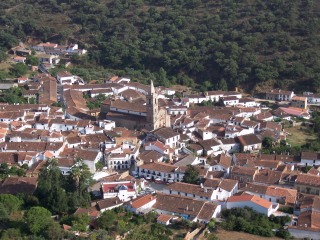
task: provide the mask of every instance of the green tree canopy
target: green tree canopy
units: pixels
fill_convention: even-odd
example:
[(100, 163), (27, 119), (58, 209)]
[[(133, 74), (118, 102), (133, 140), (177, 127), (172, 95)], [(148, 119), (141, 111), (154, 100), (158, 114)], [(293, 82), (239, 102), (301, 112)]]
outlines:
[(272, 138), (267, 136), (267, 137), (264, 138), (262, 142), (262, 146), (267, 149), (271, 149), (273, 145), (273, 140)]
[(31, 55), (28, 55), (26, 61), (26, 63), (32, 66), (38, 66), (40, 64), (39, 59), (35, 56)]
[(65, 180), (61, 173), (60, 169), (58, 168), (57, 163), (55, 159), (50, 159), (45, 168), (41, 172), (39, 176), (38, 186), (36, 191), (36, 195), (39, 199), (41, 205), (47, 208), (53, 212), (61, 213), (69, 211), (68, 204), (68, 199), (67, 194), (64, 188), (65, 184)]
[(10, 74), (14, 77), (18, 77), (22, 76), (26, 74), (28, 70), (28, 66), (23, 63), (17, 63), (13, 65), (10, 70)]
[(5, 206), (6, 210), (8, 213), (9, 214), (11, 214), (18, 211), (21, 207), (23, 204), (23, 200), (13, 195), (9, 194), (0, 194), (0, 204), (4, 204), (2, 205)]
[(184, 175), (183, 180), (184, 182), (194, 184), (198, 183), (199, 179), (199, 171), (196, 167), (192, 165), (188, 165)]
[(42, 232), (47, 229), (49, 223), (51, 223), (51, 213), (46, 208), (40, 207), (32, 207), (27, 213), (26, 218), (27, 224), (29, 229), (31, 233), (36, 234), (38, 234)]
[(1, 102), (5, 102), (11, 104), (15, 104), (20, 103), (18, 104), (26, 103), (26, 99), (22, 96), (22, 89), (19, 87), (13, 87), (8, 90), (4, 92), (4, 94), (0, 99)]
[(117, 218), (117, 216), (115, 212), (110, 210), (111, 211), (104, 211), (101, 215), (97, 220), (97, 221), (99, 228), (105, 229), (106, 230), (110, 230), (114, 222)]

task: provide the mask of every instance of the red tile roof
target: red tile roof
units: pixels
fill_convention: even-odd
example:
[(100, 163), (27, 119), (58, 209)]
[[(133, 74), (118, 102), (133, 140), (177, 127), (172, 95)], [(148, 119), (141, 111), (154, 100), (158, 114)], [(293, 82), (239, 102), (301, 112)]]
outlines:
[(240, 196), (232, 196), (226, 201), (229, 202), (251, 202), (265, 208), (269, 208), (268, 209), (273, 205), (271, 203), (266, 200), (256, 196), (252, 195), (242, 195)]
[(147, 194), (147, 195), (140, 197), (136, 199), (132, 200), (131, 206), (136, 209), (137, 209), (144, 206), (145, 205), (149, 203), (155, 199), (156, 199), (156, 197), (151, 195), (152, 194)]
[(114, 182), (112, 183), (103, 183), (102, 186), (103, 192), (118, 192), (119, 188), (123, 187), (126, 188), (128, 189), (126, 190), (130, 192), (135, 191), (134, 188), (133, 184), (130, 182), (120, 182), (118, 183)]

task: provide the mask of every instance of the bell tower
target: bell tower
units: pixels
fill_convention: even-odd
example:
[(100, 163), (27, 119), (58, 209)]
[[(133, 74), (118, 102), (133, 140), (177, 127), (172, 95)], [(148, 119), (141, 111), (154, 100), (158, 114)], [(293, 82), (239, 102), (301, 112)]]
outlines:
[(146, 94), (146, 98), (147, 104), (146, 102), (147, 110), (147, 122), (153, 130), (157, 128), (158, 127), (157, 124), (159, 107), (158, 106), (158, 96), (155, 90), (153, 83), (153, 82), (151, 79), (150, 89), (147, 95)]

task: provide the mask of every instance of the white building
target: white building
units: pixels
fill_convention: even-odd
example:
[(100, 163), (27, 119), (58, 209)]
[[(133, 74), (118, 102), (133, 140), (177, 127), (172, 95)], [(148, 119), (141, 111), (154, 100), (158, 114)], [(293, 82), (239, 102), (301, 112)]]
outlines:
[(154, 131), (153, 132), (154, 136), (166, 145), (172, 147), (170, 148), (174, 148), (178, 146), (178, 143), (180, 138), (180, 134), (172, 129), (167, 127), (162, 127), (164, 128), (160, 128)]
[(319, 166), (320, 164), (320, 153), (314, 152), (302, 152), (301, 155), (301, 161), (300, 165), (307, 166)]
[(242, 189), (245, 192), (251, 195), (254, 195), (264, 199), (275, 204), (279, 203), (285, 205), (289, 204), (293, 207), (296, 202), (297, 194), (297, 190), (295, 189), (284, 188), (277, 186), (269, 186), (253, 183), (248, 183), (246, 187)]
[(227, 209), (236, 208), (241, 208), (248, 207), (253, 209), (253, 210), (265, 215), (269, 217), (272, 214), (278, 209), (279, 205), (280, 204), (274, 204), (274, 205), (270, 202), (266, 200), (256, 196), (252, 195), (243, 195), (239, 196), (234, 196), (230, 197), (227, 201)]
[(59, 72), (57, 75), (57, 79), (61, 85), (64, 85), (69, 84), (67, 85), (76, 84), (83, 85), (84, 83), (83, 79), (80, 78), (80, 77), (73, 75), (70, 73), (66, 71), (62, 71), (64, 72)]
[(101, 185), (101, 190), (103, 194), (103, 199), (110, 198), (118, 197), (121, 201), (128, 201), (132, 199), (136, 198), (136, 188), (135, 184), (129, 181), (120, 181), (118, 182), (102, 182)]
[(143, 165), (138, 166), (136, 171), (139, 176), (144, 178), (148, 180), (152, 179), (154, 180), (158, 179), (159, 181), (168, 182), (179, 182), (183, 180), (184, 175), (186, 168), (187, 167), (183, 167), (175, 166), (170, 164), (154, 162), (154, 163), (143, 164)]
[(149, 212), (152, 211), (152, 207), (156, 202), (156, 196), (150, 195), (152, 194), (148, 194), (141, 197), (139, 197), (128, 202), (124, 204), (125, 209), (132, 212), (136, 214), (144, 214)]

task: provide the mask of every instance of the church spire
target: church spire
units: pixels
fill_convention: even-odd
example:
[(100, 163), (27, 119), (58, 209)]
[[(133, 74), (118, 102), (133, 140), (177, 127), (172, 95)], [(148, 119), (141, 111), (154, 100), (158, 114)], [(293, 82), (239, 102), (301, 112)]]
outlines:
[(154, 94), (155, 92), (155, 90), (154, 85), (152, 80), (151, 79), (150, 90), (150, 94)]

